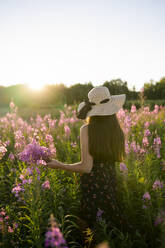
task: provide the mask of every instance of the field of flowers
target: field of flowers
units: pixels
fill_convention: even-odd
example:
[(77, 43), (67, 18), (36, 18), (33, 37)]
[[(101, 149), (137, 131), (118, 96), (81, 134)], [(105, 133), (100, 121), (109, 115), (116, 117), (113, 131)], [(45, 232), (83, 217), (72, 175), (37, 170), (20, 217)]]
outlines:
[[(76, 221), (79, 211), (81, 193), (79, 187), (80, 174), (61, 170), (53, 170), (46, 168), (45, 163), (51, 159), (54, 158), (66, 163), (74, 163), (80, 161), (80, 142), (79, 144), (80, 126), (84, 123), (76, 118), (76, 111), (73, 107), (65, 105), (64, 110), (60, 112), (60, 118), (56, 119), (52, 119), (50, 114), (43, 116), (37, 115), (36, 118), (32, 117), (25, 121), (17, 113), (17, 108), (12, 101), (10, 104), (10, 112), (0, 119), (0, 247), (25, 247), (70, 247), (74, 248), (82, 247), (82, 239), (86, 244), (86, 248), (93, 248), (92, 241), (93, 233), (91, 229), (87, 229), (83, 236), (81, 235)], [(133, 104), (130, 111), (122, 109), (117, 114), (126, 137), (125, 145), (127, 157), (122, 163), (116, 163), (116, 172), (117, 172), (119, 199), (124, 213), (132, 227), (131, 231), (127, 233), (123, 233), (119, 230), (115, 229), (109, 232), (106, 227), (106, 223), (99, 212), (97, 217), (98, 227), (96, 238), (98, 244), (106, 240), (111, 248), (126, 248), (165, 247), (165, 107), (156, 105), (152, 112), (147, 106), (137, 109)]]

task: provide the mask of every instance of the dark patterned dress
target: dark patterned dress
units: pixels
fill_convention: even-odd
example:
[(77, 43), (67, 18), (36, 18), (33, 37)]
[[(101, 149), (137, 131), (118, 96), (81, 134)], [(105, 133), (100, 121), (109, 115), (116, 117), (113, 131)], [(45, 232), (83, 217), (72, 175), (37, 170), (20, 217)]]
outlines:
[(87, 222), (89, 227), (91, 228), (97, 224), (101, 219), (105, 220), (109, 227), (115, 227), (120, 228), (122, 224), (121, 213), (120, 215), (120, 210), (117, 198), (117, 189), (116, 176), (115, 163), (104, 162), (99, 162), (94, 160), (92, 169), (90, 173), (81, 174), (80, 179), (81, 201), (80, 210), (80, 214), (81, 218)]

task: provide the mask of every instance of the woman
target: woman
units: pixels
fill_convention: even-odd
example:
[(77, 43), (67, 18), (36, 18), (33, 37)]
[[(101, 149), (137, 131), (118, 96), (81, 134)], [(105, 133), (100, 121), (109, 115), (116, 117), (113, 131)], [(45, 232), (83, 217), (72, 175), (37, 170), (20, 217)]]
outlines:
[(92, 89), (88, 94), (88, 99), (78, 105), (77, 117), (86, 121), (86, 124), (80, 128), (81, 161), (73, 164), (65, 164), (56, 160), (54, 160), (47, 164), (49, 168), (57, 169), (57, 168), (75, 172), (80, 172), (81, 174), (80, 178), (81, 202), (80, 217), (87, 222), (88, 227), (92, 228), (94, 226), (98, 224), (96, 223), (102, 219), (105, 219), (107, 225), (111, 228), (116, 227), (121, 228), (121, 216), (117, 198), (117, 188), (116, 179), (115, 162), (119, 162), (123, 160), (125, 155), (125, 143), (124, 134), (119, 124), (116, 114), (119, 109), (123, 106), (126, 96), (125, 94), (117, 95), (111, 95), (107, 87), (99, 86)]

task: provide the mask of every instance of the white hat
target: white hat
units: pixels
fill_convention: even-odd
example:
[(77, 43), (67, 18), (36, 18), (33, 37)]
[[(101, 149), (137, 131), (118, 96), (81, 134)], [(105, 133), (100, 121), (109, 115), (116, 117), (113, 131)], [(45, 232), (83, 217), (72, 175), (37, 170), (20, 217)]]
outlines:
[(126, 95), (125, 94), (115, 95), (110, 95), (109, 89), (107, 87), (103, 86), (97, 86), (90, 90), (88, 94), (88, 99), (84, 101), (79, 104), (78, 109), (77, 117), (81, 119), (85, 119), (86, 117), (93, 116), (98, 116), (98, 115), (102, 116), (107, 115), (111, 115), (119, 111), (120, 107), (121, 109), (126, 99)]

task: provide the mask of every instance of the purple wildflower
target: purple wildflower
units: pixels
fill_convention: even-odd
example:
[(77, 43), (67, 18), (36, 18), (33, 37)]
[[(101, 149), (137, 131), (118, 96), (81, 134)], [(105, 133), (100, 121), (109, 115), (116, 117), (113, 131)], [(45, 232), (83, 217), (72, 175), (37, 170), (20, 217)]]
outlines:
[(25, 184), (31, 184), (32, 180), (31, 178), (27, 179), (22, 180), (22, 184), (24, 185)]
[(165, 211), (161, 210), (158, 215), (156, 219), (155, 220), (154, 225), (156, 226), (160, 224), (165, 223)]
[(18, 228), (18, 223), (15, 223), (13, 224), (14, 228)]
[(137, 144), (136, 143), (135, 141), (132, 141), (130, 145), (131, 149), (132, 148), (134, 152), (135, 153), (139, 152), (140, 148), (141, 147)]
[(45, 237), (45, 247), (54, 247), (59, 248), (63, 247), (64, 248), (68, 248), (68, 247), (62, 233), (61, 232), (53, 216), (54, 215), (51, 215), (50, 220), (50, 225), (51, 225), (48, 231), (46, 232)]
[(20, 153), (19, 154), (19, 159), (30, 164), (31, 163), (37, 163), (38, 160), (42, 160), (46, 161), (49, 160), (52, 155), (51, 150), (43, 146), (40, 146), (34, 139), (34, 141), (26, 146), (24, 150)]
[(77, 143), (75, 142), (71, 142), (71, 145), (74, 149), (76, 147)]
[(33, 166), (32, 168), (28, 167), (27, 168), (26, 170), (25, 168), (25, 174), (28, 175), (32, 175), (33, 173)]
[(124, 163), (120, 163), (120, 171), (124, 172), (122, 173), (127, 173), (128, 172), (128, 168), (127, 167)]
[(98, 209), (96, 216), (96, 220), (99, 222), (102, 221), (102, 215), (104, 211), (99, 208)]
[(18, 194), (22, 191), (24, 191), (24, 189), (19, 186), (21, 185), (19, 185), (15, 186), (12, 190), (12, 193), (14, 193), (16, 198), (17, 197), (20, 196)]

